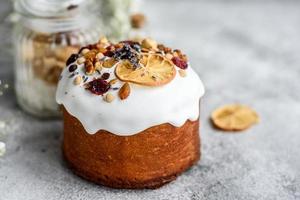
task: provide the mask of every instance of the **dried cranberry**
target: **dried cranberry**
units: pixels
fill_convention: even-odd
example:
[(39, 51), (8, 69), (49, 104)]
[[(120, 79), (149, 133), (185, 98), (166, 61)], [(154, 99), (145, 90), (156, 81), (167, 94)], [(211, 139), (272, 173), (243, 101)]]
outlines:
[(186, 69), (188, 66), (187, 62), (186, 62), (178, 57), (173, 57), (172, 60), (173, 63), (178, 67), (182, 69)]
[(77, 65), (75, 64), (73, 64), (69, 66), (69, 69), (68, 67), (69, 72), (73, 72), (77, 69)]
[(102, 73), (101, 79), (105, 80), (109, 79), (110, 75), (109, 73), (104, 73), (103, 75)]
[(110, 84), (106, 81), (100, 78), (101, 79), (96, 79), (90, 82), (88, 82), (87, 89), (89, 90), (93, 93), (97, 95), (101, 95), (107, 92), (110, 88)]

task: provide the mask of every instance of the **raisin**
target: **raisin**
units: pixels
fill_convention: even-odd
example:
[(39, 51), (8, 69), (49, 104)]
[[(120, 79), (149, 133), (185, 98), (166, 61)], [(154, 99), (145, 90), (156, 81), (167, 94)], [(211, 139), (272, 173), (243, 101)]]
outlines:
[(71, 64), (76, 61), (79, 56), (77, 55), (79, 54), (72, 54), (68, 59), (66, 63), (67, 66)]
[(104, 73), (103, 75), (102, 73), (101, 79), (105, 80), (109, 79), (110, 75), (109, 73)]
[(73, 72), (77, 69), (77, 65), (75, 64), (73, 64), (69, 66), (69, 69), (68, 67), (69, 72)]
[(105, 57), (106, 56), (109, 57), (113, 57), (114, 56), (114, 52), (110, 51), (107, 51), (103, 53)]

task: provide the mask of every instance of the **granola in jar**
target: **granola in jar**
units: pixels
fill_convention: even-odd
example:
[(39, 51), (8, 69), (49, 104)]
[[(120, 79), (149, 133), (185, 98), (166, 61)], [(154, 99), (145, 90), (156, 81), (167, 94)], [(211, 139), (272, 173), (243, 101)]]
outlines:
[(21, 107), (26, 111), (40, 117), (52, 117), (59, 116), (59, 108), (55, 101), (55, 93), (58, 80), (61, 72), (66, 65), (66, 62), (70, 55), (78, 52), (80, 46), (96, 42), (101, 34), (101, 24), (97, 14), (96, 3), (92, 0), (60, 0), (46, 1), (37, 3), (33, 0), (16, 0), (14, 5), (16, 13), (19, 18), (15, 25), (13, 39), (14, 45), (15, 67), (15, 85), (18, 102)]

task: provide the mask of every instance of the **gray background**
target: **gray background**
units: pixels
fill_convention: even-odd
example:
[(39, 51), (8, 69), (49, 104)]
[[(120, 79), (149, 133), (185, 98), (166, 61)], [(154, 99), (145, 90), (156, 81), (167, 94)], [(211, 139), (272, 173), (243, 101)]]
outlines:
[[(153, 37), (172, 46), (181, 48), (188, 54), (193, 65), (206, 85), (206, 94), (202, 102), (201, 116), (202, 158), (198, 165), (189, 170), (172, 183), (160, 189), (139, 191), (115, 190), (95, 185), (76, 177), (66, 166), (60, 154), (62, 123), (58, 121), (42, 121), (31, 117), (18, 109), (12, 87), (13, 77), (11, 49), (9, 43), (9, 25), (0, 24), (0, 80), (11, 85), (0, 98), (0, 121), (7, 121), (7, 126), (1, 131), (7, 133), (6, 140), (8, 148), (5, 156), (0, 159), (0, 200), (64, 199), (228, 199), (300, 199), (300, 83), (300, 2), (294, 1), (236, 1), (166, 1), (152, 0), (146, 2), (144, 9), (148, 16), (150, 23), (147, 28)], [(209, 115), (216, 107), (228, 103), (242, 103), (252, 106), (259, 114), (262, 122), (245, 132), (233, 134), (225, 134), (212, 128), (209, 122)], [(9, 1), (0, 1), (0, 17), (5, 16), (9, 11)]]

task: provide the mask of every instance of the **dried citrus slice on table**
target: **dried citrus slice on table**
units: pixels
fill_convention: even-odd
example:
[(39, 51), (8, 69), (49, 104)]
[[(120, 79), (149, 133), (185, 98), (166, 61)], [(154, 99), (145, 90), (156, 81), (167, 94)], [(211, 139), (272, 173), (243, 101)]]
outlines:
[(117, 77), (121, 80), (125, 82), (130, 82), (142, 85), (149, 86), (159, 86), (164, 85), (168, 83), (174, 79), (176, 72), (174, 65), (167, 59), (161, 55), (155, 54), (142, 54), (140, 62), (140, 66), (138, 68), (134, 68), (132, 64), (128, 61), (125, 61), (118, 63), (115, 72)]
[(247, 106), (235, 104), (233, 105), (227, 105), (219, 108), (214, 111), (211, 116), (212, 121), (216, 127), (226, 131), (239, 131), (244, 130), (248, 128), (259, 121), (259, 118), (256, 112)]

